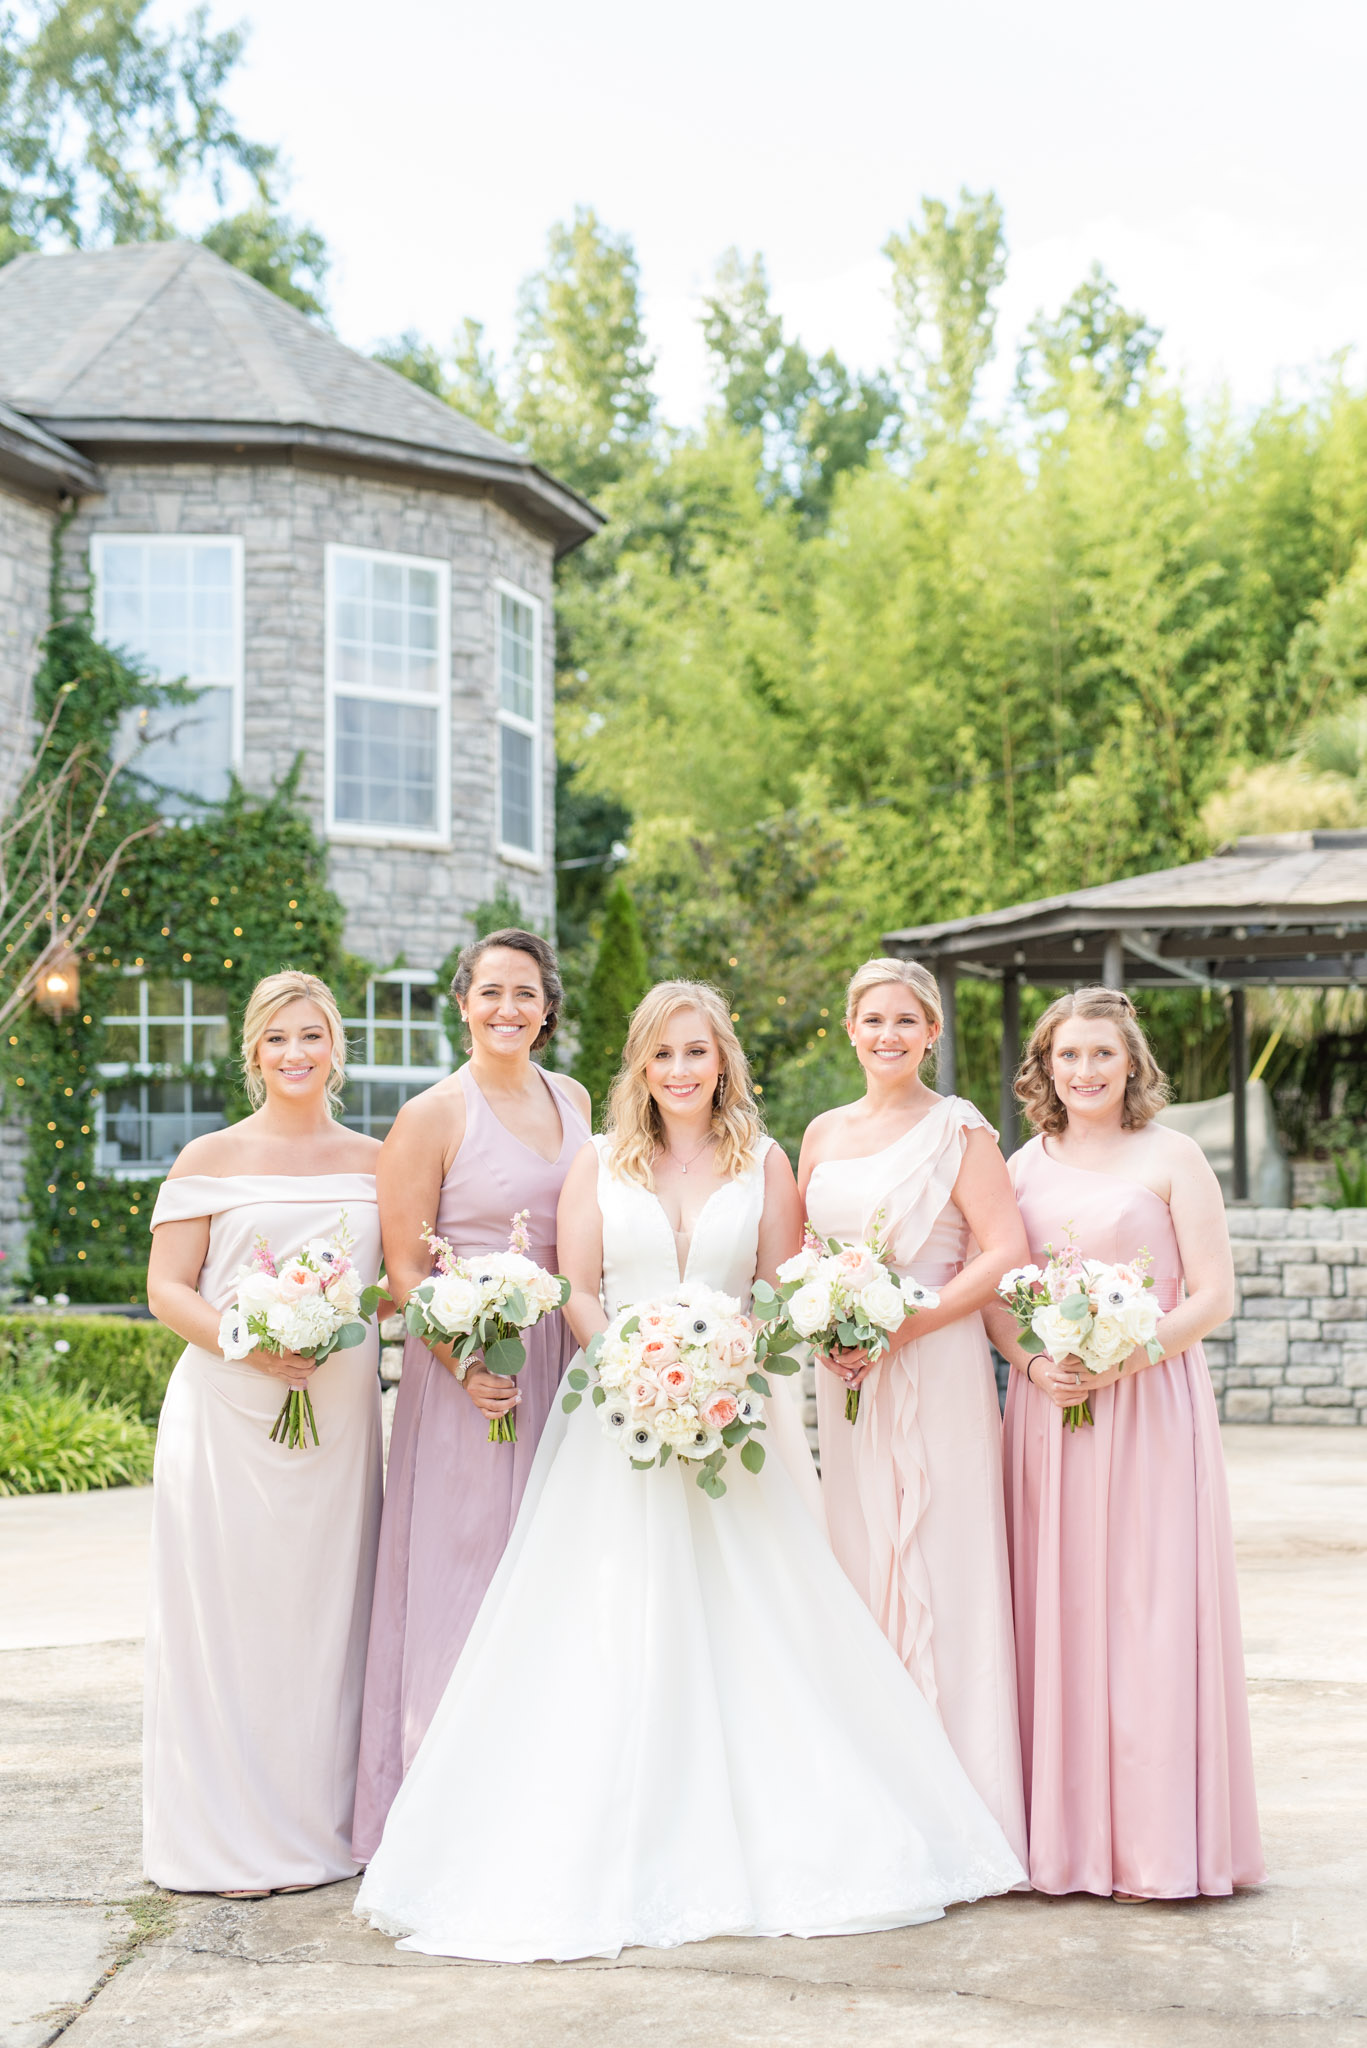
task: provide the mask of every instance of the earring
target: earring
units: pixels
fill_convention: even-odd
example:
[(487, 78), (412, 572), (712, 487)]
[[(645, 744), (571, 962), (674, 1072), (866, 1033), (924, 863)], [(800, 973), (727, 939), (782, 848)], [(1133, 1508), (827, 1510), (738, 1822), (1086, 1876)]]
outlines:
[(726, 1083), (726, 1077), (723, 1072), (718, 1078), (714, 1091), (714, 1107), (720, 1107), (724, 1095)]

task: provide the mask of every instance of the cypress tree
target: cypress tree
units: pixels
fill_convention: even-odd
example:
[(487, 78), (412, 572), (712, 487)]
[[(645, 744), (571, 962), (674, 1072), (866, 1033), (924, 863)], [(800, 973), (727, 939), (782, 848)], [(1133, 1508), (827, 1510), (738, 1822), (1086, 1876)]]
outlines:
[(619, 880), (608, 895), (599, 947), (584, 999), (579, 1049), (574, 1071), (591, 1095), (597, 1121), (600, 1125), (609, 1089), (619, 1064), (630, 1016), (649, 985), (648, 961), (635, 905), (624, 883)]

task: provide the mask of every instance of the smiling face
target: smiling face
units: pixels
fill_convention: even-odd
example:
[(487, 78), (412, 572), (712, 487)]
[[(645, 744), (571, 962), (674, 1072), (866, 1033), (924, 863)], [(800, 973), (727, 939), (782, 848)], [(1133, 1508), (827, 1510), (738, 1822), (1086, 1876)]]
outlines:
[(1095, 1122), (1121, 1122), (1131, 1063), (1129, 1052), (1118, 1026), (1107, 1018), (1069, 1017), (1055, 1028), (1049, 1055), (1049, 1070), (1058, 1098), (1069, 1117)]
[(886, 1080), (914, 1077), (927, 1051), (939, 1035), (916, 991), (903, 984), (890, 981), (867, 989), (860, 998), (854, 1018), (846, 1028), (862, 1067), (870, 1078)]
[(528, 1058), (546, 1019), (547, 1003), (538, 963), (530, 954), (511, 946), (493, 946), (482, 952), (475, 963), (472, 982), (460, 1009), (476, 1051), (500, 1058)]
[(332, 1069), (333, 1047), (328, 1021), (320, 1006), (307, 998), (298, 998), (279, 1010), (267, 1025), (256, 1045), (256, 1055), (268, 1097), (286, 1101), (308, 1101), (324, 1095)]
[(676, 1119), (703, 1116), (710, 1120), (717, 1084), (724, 1069), (720, 1050), (706, 1016), (694, 1007), (677, 1009), (665, 1022), (644, 1069), (647, 1090), (663, 1115)]

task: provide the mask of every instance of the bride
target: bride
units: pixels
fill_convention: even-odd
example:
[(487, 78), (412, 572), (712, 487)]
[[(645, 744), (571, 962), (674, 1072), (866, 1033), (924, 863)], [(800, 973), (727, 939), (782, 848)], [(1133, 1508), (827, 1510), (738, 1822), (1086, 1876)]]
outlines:
[[(715, 1935), (847, 1934), (931, 1921), (950, 1903), (1011, 1889), (1025, 1874), (955, 1757), (942, 1727), (829, 1550), (793, 1396), (780, 1385), (769, 1400), (768, 1458), (755, 1476), (730, 1460), (724, 1498), (708, 1500), (687, 1463), (638, 1472), (606, 1436), (591, 1402), (566, 1417), (557, 1403), (544, 1432), (513, 1536), (363, 1881), (354, 1910), (417, 1952), (504, 1961), (614, 1956), (626, 1945), (666, 1947)], [(745, 1060), (720, 996), (704, 984), (671, 981), (652, 989), (633, 1015), (606, 1130), (574, 1159), (559, 1202), (559, 1260), (573, 1287), (565, 1314), (583, 1345), (619, 1306), (667, 1295), (686, 1277), (741, 1297), (797, 1249), (802, 1215), (788, 1160), (760, 1131)]]

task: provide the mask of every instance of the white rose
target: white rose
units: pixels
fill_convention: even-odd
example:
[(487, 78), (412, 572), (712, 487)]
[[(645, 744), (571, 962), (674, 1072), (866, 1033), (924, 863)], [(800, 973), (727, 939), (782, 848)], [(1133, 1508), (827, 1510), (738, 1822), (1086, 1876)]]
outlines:
[(1122, 1362), (1134, 1348), (1134, 1344), (1118, 1320), (1108, 1315), (1101, 1315), (1094, 1320), (1092, 1328), (1079, 1352), (1088, 1370), (1099, 1373), (1106, 1372)]
[(432, 1323), (449, 1334), (468, 1334), (473, 1327), (480, 1308), (479, 1290), (468, 1280), (459, 1275), (438, 1275), (432, 1284), (432, 1294), (426, 1305), (426, 1314)]
[(238, 1283), (238, 1303), (247, 1314), (263, 1311), (279, 1298), (277, 1280), (256, 1268), (243, 1274)]
[(327, 1299), (336, 1310), (348, 1316), (354, 1316), (359, 1313), (361, 1290), (358, 1279), (354, 1271), (348, 1268), (340, 1273), (328, 1283), (325, 1291)]
[(814, 1248), (806, 1247), (789, 1259), (780, 1264), (777, 1270), (777, 1277), (780, 1283), (787, 1284), (793, 1281), (805, 1282), (814, 1275), (821, 1257)]
[(831, 1287), (817, 1279), (808, 1282), (793, 1295), (788, 1304), (788, 1315), (799, 1335), (809, 1338), (826, 1329), (832, 1321), (833, 1309)]
[(219, 1346), (225, 1359), (236, 1360), (246, 1357), (255, 1347), (255, 1340), (248, 1327), (246, 1315), (240, 1307), (234, 1305), (223, 1312), (220, 1323)]
[(1057, 1362), (1078, 1351), (1085, 1326), (1052, 1305), (1046, 1304), (1035, 1310), (1031, 1327), (1053, 1360)]
[(891, 1276), (881, 1272), (861, 1290), (857, 1298), (863, 1314), (880, 1329), (890, 1332), (898, 1327), (905, 1318), (905, 1308), (901, 1288)]

